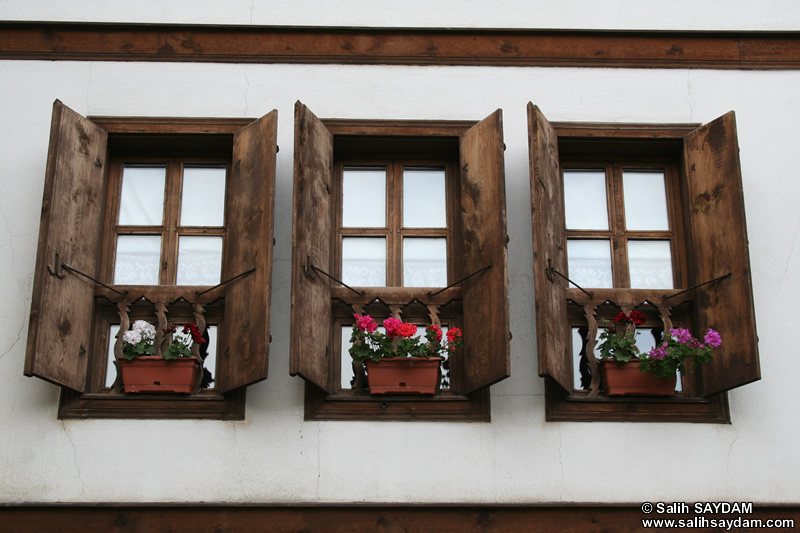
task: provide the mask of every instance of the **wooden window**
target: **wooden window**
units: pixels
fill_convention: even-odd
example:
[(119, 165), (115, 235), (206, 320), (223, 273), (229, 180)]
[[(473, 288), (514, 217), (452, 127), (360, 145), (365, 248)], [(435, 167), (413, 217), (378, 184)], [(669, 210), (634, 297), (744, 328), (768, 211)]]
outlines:
[[(293, 246), (291, 373), (306, 379), (306, 419), (489, 419), (488, 386), (509, 376), (508, 294), (502, 123), (500, 111), (478, 123), (444, 122), (320, 120), (298, 101), (295, 111), (295, 166)], [(450, 364), (450, 388), (431, 398), (392, 397), (376, 399), (364, 393), (356, 379), (354, 388), (348, 388), (346, 348), (342, 340), (350, 328), (353, 312), (368, 312), (381, 319), (392, 315), (420, 325), (438, 320), (444, 326), (459, 325), (464, 331), (464, 346)], [(409, 259), (419, 255), (437, 264), (434, 286), (410, 265)], [(420, 184), (438, 190), (423, 214), (414, 208)], [(377, 266), (361, 277), (348, 270), (360, 258)], [(364, 248), (350, 247), (349, 239), (369, 241)], [(350, 197), (351, 187), (361, 192), (361, 196)]]
[[(245, 386), (267, 378), (276, 134), (276, 111), (256, 121), (237, 119), (83, 118), (56, 100), (53, 115), (25, 372), (62, 386), (60, 417), (203, 418), (242, 419), (244, 415)], [(190, 396), (129, 395), (114, 387), (108, 355), (113, 333), (123, 314), (155, 323), (160, 311), (172, 322), (205, 322), (216, 342), (215, 386)], [(191, 263), (200, 255), (202, 267)]]
[[(538, 107), (528, 104), (539, 374), (546, 378), (547, 420), (617, 420), (729, 422), (726, 391), (759, 379), (760, 374), (735, 120), (732, 112), (704, 126), (549, 123)], [(649, 321), (645, 325), (656, 337), (676, 323), (696, 331), (712, 326), (725, 340), (710, 363), (683, 379), (681, 391), (669, 400), (610, 398), (599, 395), (599, 380), (592, 355), (598, 320), (621, 309), (627, 312), (634, 308), (644, 311)], [(634, 263), (648, 257), (661, 264), (660, 274), (641, 275)], [(594, 274), (578, 272), (581, 259), (607, 265)], [(592, 250), (570, 248), (571, 241), (603, 242)], [(588, 368), (577, 369), (579, 349), (572, 346), (587, 341), (582, 356)], [(634, 198), (643, 191), (647, 197), (645, 210)], [(653, 184), (661, 182), (663, 170), (664, 193)], [(601, 220), (604, 202), (608, 220)]]

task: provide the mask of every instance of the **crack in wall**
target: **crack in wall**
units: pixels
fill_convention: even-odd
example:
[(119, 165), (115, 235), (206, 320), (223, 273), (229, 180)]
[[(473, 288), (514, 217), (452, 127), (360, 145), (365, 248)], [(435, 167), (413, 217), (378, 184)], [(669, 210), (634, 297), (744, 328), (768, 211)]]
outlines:
[(791, 265), (791, 259), (793, 255), (797, 239), (800, 232), (800, 222), (796, 226), (794, 234), (791, 242), (791, 246), (788, 253), (785, 267), (782, 275), (780, 279), (781, 284), (785, 279)]
[(559, 422), (558, 427), (559, 444), (558, 457), (559, 461), (561, 476), (561, 482), (562, 486), (561, 491), (559, 495), (559, 501), (563, 501), (563, 496), (565, 491), (565, 487), (564, 466), (562, 458), (562, 450), (563, 446), (561, 429), (561, 425)]
[(246, 82), (246, 87), (244, 91), (243, 96), (245, 104), (244, 117), (248, 117), (249, 103), (247, 95), (250, 89), (250, 85), (249, 78), (247, 74), (247, 66), (244, 66), (244, 78)]
[(321, 424), (317, 423), (317, 467), (318, 473), (317, 477), (316, 494), (316, 499), (319, 503), (320, 499), (320, 491), (321, 469), (321, 455), (320, 446)]
[(86, 89), (86, 115), (90, 114), (89, 109), (90, 89), (92, 81), (92, 62), (89, 62), (88, 67), (88, 73)]
[(17, 332), (17, 336), (8, 349), (1, 353), (0, 354), (0, 359), (12, 351), (15, 347), (20, 341), (22, 336), (22, 332), (24, 329), (25, 323), (23, 319), (22, 322)]
[(689, 122), (694, 122), (693, 115), (693, 107), (691, 103), (691, 98), (692, 88), (691, 77), (692, 71), (688, 69), (687, 74), (687, 96), (686, 100), (689, 107)]
[(739, 437), (739, 432), (738, 428), (734, 426), (736, 433), (734, 438), (729, 445), (728, 453), (727, 458), (726, 471), (730, 479), (730, 471), (731, 461), (732, 449), (735, 443)]
[[(242, 474), (237, 467), (237, 476), (241, 493), (241, 500), (246, 502), (246, 491), (244, 486), (244, 482)], [(234, 420), (232, 423), (233, 433), (233, 452), (232, 457), (236, 458), (238, 455), (236, 452), (236, 446), (238, 434), (237, 431), (237, 424)]]
[(491, 427), (493, 435), (493, 456), (494, 460), (492, 462), (494, 476), (494, 500), (498, 502), (498, 497), (499, 491), (498, 487), (497, 456), (498, 458), (497, 449), (497, 427), (495, 423), (491, 423)]
[(66, 427), (66, 424), (64, 420), (61, 420), (62, 428), (68, 439), (72, 447), (73, 451), (73, 458), (81, 488), (80, 494), (83, 500), (87, 499), (86, 498), (84, 481), (82, 477), (80, 468), (78, 463), (77, 452), (77, 447), (73, 441), (71, 436)]
[[(18, 294), (22, 295), (22, 310), (14, 315), (19, 318), (20, 322), (17, 332), (16, 338), (7, 349), (0, 353), (0, 359), (11, 352), (22, 339), (22, 333), (25, 329), (27, 314), (25, 310), (29, 310), (29, 305), (28, 296), (31, 291), (29, 289), (32, 282), (33, 272), (22, 279), (14, 276), (19, 290)], [(10, 251), (10, 256), (12, 268), (16, 263), (16, 251), (14, 245), (14, 237), (11, 232), (5, 212), (0, 208), (0, 217), (2, 217), (8, 239), (7, 245)], [(0, 248), (5, 248), (7, 244), (3, 244)]]

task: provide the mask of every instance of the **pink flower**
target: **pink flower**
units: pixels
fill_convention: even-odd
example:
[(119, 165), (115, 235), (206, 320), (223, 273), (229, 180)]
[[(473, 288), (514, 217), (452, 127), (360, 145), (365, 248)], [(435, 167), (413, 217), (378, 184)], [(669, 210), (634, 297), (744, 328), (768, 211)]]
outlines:
[(671, 328), (670, 333), (675, 339), (678, 343), (685, 344), (689, 343), (692, 338), (691, 334), (688, 329), (682, 328)]
[(386, 331), (387, 336), (393, 339), (399, 336), (399, 328), (403, 325), (401, 321), (392, 317), (390, 317), (384, 320), (383, 325)]
[(368, 333), (372, 333), (376, 330), (378, 326), (376, 322), (368, 315), (361, 316), (357, 314), (354, 314), (354, 318), (356, 319), (356, 325), (360, 331)]
[(721, 344), (721, 338), (718, 332), (710, 328), (706, 332), (704, 339), (705, 344), (709, 345), (713, 347), (719, 347)]
[(667, 351), (667, 344), (665, 341), (661, 346), (651, 349), (649, 356), (651, 358), (660, 360), (667, 356), (668, 352)]

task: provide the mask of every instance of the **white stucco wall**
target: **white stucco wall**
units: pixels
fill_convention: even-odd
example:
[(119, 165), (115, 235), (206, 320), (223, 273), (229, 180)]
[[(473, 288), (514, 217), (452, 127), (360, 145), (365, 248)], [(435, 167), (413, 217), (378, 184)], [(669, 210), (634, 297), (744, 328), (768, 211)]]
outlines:
[[(800, 294), (800, 260), (795, 250), (800, 230), (800, 180), (796, 179), (797, 125), (800, 121), (800, 72), (535, 68), (95, 63), (0, 61), (0, 302), (0, 502), (491, 502), (800, 501), (800, 467), (795, 444), (800, 438), (794, 390), (798, 379), (793, 298)], [(269, 379), (249, 388), (245, 421), (57, 420), (58, 386), (22, 376), (52, 103), (57, 98), (83, 115), (254, 117), (279, 110), (271, 353)], [(289, 376), (293, 104), (299, 99), (321, 118), (478, 119), (503, 108), (511, 296), (512, 377), (492, 387), (492, 423), (370, 422), (307, 422), (303, 420), (303, 381)], [(553, 121), (705, 123), (732, 109), (737, 116), (763, 380), (730, 392), (732, 424), (545, 423), (543, 381), (537, 374), (526, 119), (525, 106), (531, 100)], [(759, 2), (751, 17), (743, 16), (752, 2), (724, 2), (729, 8), (709, 25), (708, 7), (685, 3), (661, 15), (613, 18), (622, 27), (753, 28), (798, 26), (796, 2)], [(282, 1), (273, 14), (260, 2), (231, 2), (227, 15), (213, 18), (207, 7), (192, 14), (145, 0), (136, 3), (137, 13), (114, 13), (117, 19), (255, 24), (301, 24)], [(107, 20), (102, 13), (89, 12), (92, 2), (59, 3), (0, 0), (0, 19)], [(371, 2), (351, 2), (355, 18), (338, 17), (326, 2), (306, 2), (306, 24), (410, 25), (418, 20), (399, 8), (387, 11), (384, 23)], [(431, 26), (528, 26), (496, 10), (455, 10), (445, 1), (432, 11)], [(611, 17), (633, 3), (619, 0), (601, 14), (589, 9), (565, 20), (563, 8), (545, 10), (535, 27), (614, 27)], [(606, 465), (602, 457), (627, 449), (634, 465), (620, 472)], [(409, 465), (404, 449), (431, 450)], [(453, 14), (458, 24), (446, 24), (445, 12)]]
[[(800, 263), (794, 249), (800, 224), (800, 181), (795, 179), (795, 127), (799, 119), (800, 72), (544, 69), (443, 67), (329, 66), (93, 63), (0, 61), (0, 162), (0, 261), (2, 265), (0, 336), (0, 500), (12, 502), (50, 501), (401, 502), (519, 502), (679, 500), (747, 500), (794, 503), (800, 499), (800, 478), (795, 446), (800, 434), (793, 391), (797, 377), (790, 296), (800, 292)], [(58, 387), (22, 375), (51, 108), (56, 97), (84, 115), (257, 116), (278, 108), (279, 133), (270, 379), (248, 389), (246, 421), (172, 421), (56, 420)], [(492, 423), (304, 422), (302, 379), (288, 376), (290, 289), (293, 105), (298, 98), (322, 117), (480, 119), (499, 107), (504, 110), (512, 332), (512, 377), (492, 388)], [(536, 372), (529, 187), (525, 104), (530, 100), (540, 106), (551, 120), (670, 122), (706, 122), (731, 109), (737, 112), (763, 380), (730, 393), (732, 425), (677, 424), (545, 423), (542, 382)], [(597, 460), (611, 450), (629, 449), (635, 460), (632, 469), (616, 473)], [(431, 453), (409, 466), (400, 449), (431, 449)], [(602, 487), (586, 481), (604, 475)]]

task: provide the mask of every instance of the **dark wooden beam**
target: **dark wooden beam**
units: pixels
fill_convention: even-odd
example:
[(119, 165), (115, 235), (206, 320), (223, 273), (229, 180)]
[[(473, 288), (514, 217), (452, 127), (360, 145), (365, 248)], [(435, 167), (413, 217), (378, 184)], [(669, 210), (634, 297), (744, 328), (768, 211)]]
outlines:
[(800, 32), (749, 32), (546, 30), (278, 27), (38, 22), (1, 22), (0, 27), (0, 59), (39, 60), (210, 62), (243, 63), (296, 63), (511, 66), (750, 69), (797, 69), (800, 65)]
[[(613, 531), (619, 533), (643, 531), (643, 519), (683, 520), (686, 527), (699, 531), (722, 531), (728, 526), (712, 527), (711, 520), (725, 520), (733, 525), (732, 531), (750, 531), (758, 519), (765, 527), (768, 520), (781, 520), (781, 526), (791, 530), (796, 524), (800, 511), (797, 505), (754, 504), (751, 512), (727, 514), (695, 514), (694, 504), (690, 502), (676, 514), (665, 514), (680, 507), (662, 508), (662, 515), (655, 511), (645, 515), (641, 502), (623, 505), (542, 505), (512, 506), (484, 505), (355, 505), (226, 506), (211, 504), (178, 506), (153, 504), (125, 505), (35, 505), (16, 507), (0, 507), (0, 520), (15, 532), (53, 531), (91, 533), (95, 532), (194, 531), (227, 531), (248, 532), (275, 531), (336, 532), (447, 531), (474, 532), (552, 532), (565, 533)], [(655, 531), (676, 531), (662, 525), (650, 528)]]

